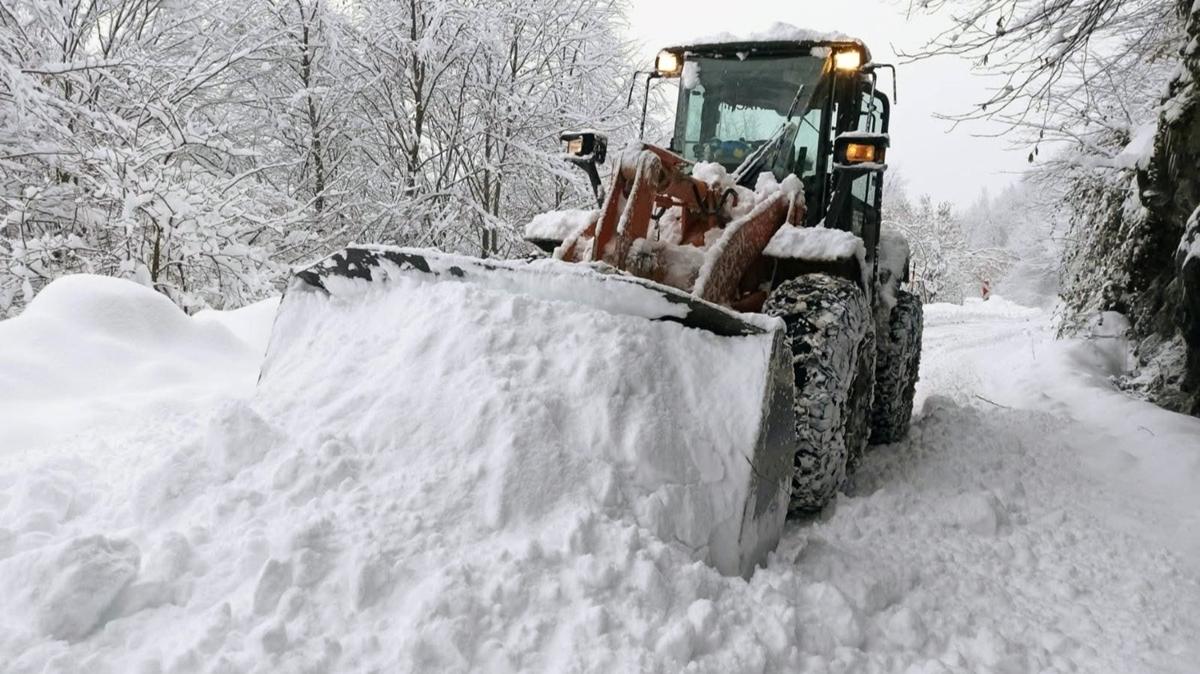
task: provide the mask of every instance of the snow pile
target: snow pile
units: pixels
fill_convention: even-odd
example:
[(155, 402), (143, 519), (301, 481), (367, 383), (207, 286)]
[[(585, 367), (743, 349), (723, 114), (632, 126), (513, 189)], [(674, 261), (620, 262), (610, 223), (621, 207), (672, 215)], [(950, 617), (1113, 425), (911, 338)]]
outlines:
[(114, 605), (118, 595), (128, 587), (137, 574), (140, 562), (140, 551), (131, 541), (97, 535), (76, 538), (62, 545), (43, 547), (3, 565), (7, 613), (10, 618), (36, 627), (38, 631), (53, 639), (74, 642), (85, 637), (121, 609)]
[(158, 396), (190, 388), (208, 388), (232, 379), (253, 382), (252, 372), (261, 355), (220, 324), (191, 319), (163, 295), (138, 284), (102, 276), (74, 275), (56, 280), (41, 291), (21, 315), (0, 324), (0, 424), (3, 450), (20, 450), (27, 442), (90, 427), (133, 410)]
[[(227, 330), (193, 321), (166, 297), (146, 287), (113, 278), (99, 276), (77, 275), (60, 278), (42, 290), (20, 316), (0, 324), (0, 337), (9, 347), (0, 351), (0, 389), (10, 393), (21, 391), (21, 397), (59, 397), (65, 393), (81, 396), (154, 388), (185, 378), (202, 378), (215, 361), (224, 361), (226, 353), (239, 347)], [(160, 362), (146, 357), (151, 354), (164, 356)]]
[(658, 259), (665, 272), (664, 282), (674, 287), (700, 294), (712, 269), (712, 265), (750, 215), (759, 209), (773, 206), (768, 201), (781, 192), (795, 205), (803, 195), (802, 182), (792, 174), (779, 184), (771, 172), (759, 173), (754, 191), (738, 185), (725, 167), (718, 162), (698, 162), (692, 166), (691, 176), (705, 183), (711, 192), (720, 195), (723, 216), (729, 223), (724, 228), (709, 230), (705, 235), (703, 246), (684, 244), (682, 240), (682, 209), (677, 206), (668, 209), (655, 224), (651, 240), (640, 240), (634, 243), (633, 253)]
[(599, 218), (600, 211), (595, 209), (588, 210), (582, 209), (550, 211), (538, 215), (525, 226), (524, 239), (533, 241), (540, 240), (561, 242), (582, 232)]
[(691, 173), (692, 177), (705, 183), (713, 190), (720, 191), (734, 187), (733, 179), (723, 165), (717, 162), (697, 162), (692, 167)]
[(228, 311), (204, 310), (196, 313), (192, 318), (199, 323), (212, 323), (222, 326), (236, 336), (259, 355), (265, 354), (275, 314), (279, 305), (280, 297), (274, 297), (237, 309)]

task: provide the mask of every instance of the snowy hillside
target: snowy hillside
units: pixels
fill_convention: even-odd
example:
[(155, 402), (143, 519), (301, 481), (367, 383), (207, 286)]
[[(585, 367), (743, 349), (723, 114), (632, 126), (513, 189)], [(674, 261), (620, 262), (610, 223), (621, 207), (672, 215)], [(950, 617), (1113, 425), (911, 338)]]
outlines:
[[(618, 324), (581, 314), (560, 321), (541, 299), (516, 300), (501, 307), (516, 327), (503, 333), (477, 330), (451, 349), (433, 321), (471, 322), (486, 296), (428, 297), (345, 315), (364, 327), (339, 333), (334, 325), (289, 326), (324, 358), (288, 363), (256, 386), (276, 303), (189, 318), (155, 292), (125, 281), (74, 275), (48, 285), (22, 315), (0, 323), (0, 597), (0, 661), (4, 672), (694, 671), (699, 672), (1199, 672), (1200, 653), (1200, 422), (1116, 394), (1107, 378), (1124, 364), (1120, 339), (1053, 342), (1048, 313), (1003, 301), (928, 306), (918, 419), (907, 441), (871, 451), (850, 490), (817, 521), (790, 524), (770, 564), (746, 582), (696, 561), (703, 547), (682, 523), (706, 521), (718, 500), (655, 502), (621, 492), (602, 468), (625, 465), (644, 471), (688, 470), (641, 451), (657, 427), (664, 452), (685, 437), (673, 407), (655, 399), (705, 377), (728, 395), (738, 390), (733, 368), (710, 361), (681, 381), (583, 395), (585, 383), (619, 388), (600, 352), (573, 374), (555, 354), (572, 347), (581, 329), (610, 329), (615, 349), (641, 350), (648, 373), (671, 355), (652, 343), (625, 343)], [(604, 430), (605, 456), (572, 456), (552, 439)], [(700, 418), (707, 437), (740, 432), (734, 420)], [(659, 326), (702, 352), (705, 340), (677, 326)], [(712, 474), (742, 469), (695, 459)]]

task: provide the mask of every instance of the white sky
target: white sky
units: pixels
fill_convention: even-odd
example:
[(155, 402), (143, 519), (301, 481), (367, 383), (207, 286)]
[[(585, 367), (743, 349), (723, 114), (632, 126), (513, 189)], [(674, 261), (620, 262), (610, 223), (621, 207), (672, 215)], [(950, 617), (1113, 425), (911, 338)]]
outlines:
[[(990, 123), (967, 123), (950, 132), (951, 123), (934, 118), (934, 113), (959, 113), (986, 98), (986, 78), (971, 73), (965, 60), (947, 57), (898, 67), (899, 103), (893, 107), (889, 165), (903, 176), (911, 196), (929, 194), (937, 201), (950, 201), (964, 208), (974, 201), (985, 187), (992, 196), (1014, 181), (1025, 167), (1028, 150), (1013, 150), (1007, 138), (977, 137), (1002, 128)], [(911, 21), (904, 15), (908, 3), (901, 0), (692, 0), (682, 3), (665, 0), (631, 0), (630, 24), (634, 39), (640, 44), (648, 68), (658, 48), (725, 31), (737, 33), (764, 28), (775, 20), (817, 30), (842, 32), (865, 40), (876, 62), (898, 62), (893, 49), (915, 49), (944, 25), (945, 19), (917, 16)], [(891, 94), (890, 73), (883, 71), (880, 78), (880, 88)]]

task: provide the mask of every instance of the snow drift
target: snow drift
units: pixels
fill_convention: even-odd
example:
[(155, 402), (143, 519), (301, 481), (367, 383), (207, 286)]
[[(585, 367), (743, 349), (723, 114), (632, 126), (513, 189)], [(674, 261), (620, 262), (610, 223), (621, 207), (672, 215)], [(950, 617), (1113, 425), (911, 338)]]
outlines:
[[(81, 274), (60, 278), (43, 289), (20, 316), (0, 323), (0, 414), (0, 453), (25, 449), (28, 444), (94, 427), (141, 411), (157, 399), (175, 392), (221, 389), (232, 381), (242, 385), (254, 382), (252, 372), (262, 355), (224, 326), (208, 321), (191, 319), (163, 295), (141, 285), (108, 277)], [(259, 310), (259, 305), (231, 314), (231, 316)]]

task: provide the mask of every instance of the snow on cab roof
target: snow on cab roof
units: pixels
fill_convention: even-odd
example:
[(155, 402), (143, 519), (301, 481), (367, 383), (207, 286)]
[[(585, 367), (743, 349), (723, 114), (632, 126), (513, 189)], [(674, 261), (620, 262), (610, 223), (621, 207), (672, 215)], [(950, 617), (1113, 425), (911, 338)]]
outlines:
[(836, 42), (853, 43), (865, 46), (862, 40), (836, 31), (829, 32), (803, 28), (781, 22), (773, 22), (764, 28), (742, 33), (722, 32), (704, 35), (685, 40), (675, 41), (679, 47), (749, 43), (756, 42)]

